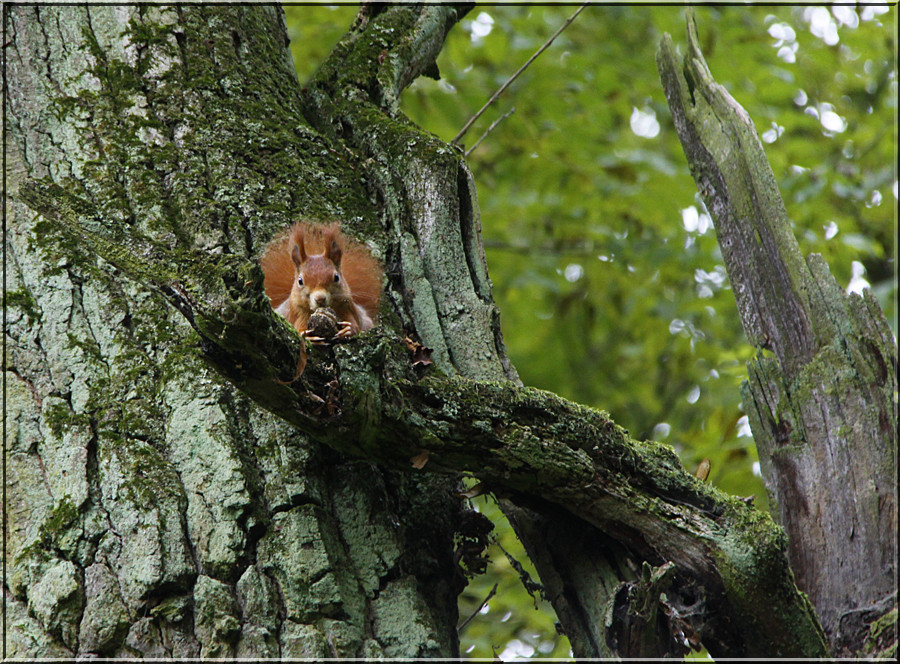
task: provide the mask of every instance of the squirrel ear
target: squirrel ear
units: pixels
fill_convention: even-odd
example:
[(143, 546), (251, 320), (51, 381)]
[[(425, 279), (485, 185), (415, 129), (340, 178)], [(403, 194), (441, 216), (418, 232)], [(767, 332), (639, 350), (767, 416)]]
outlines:
[(291, 256), (294, 263), (299, 268), (302, 263), (306, 261), (307, 257), (305, 247), (305, 229), (303, 225), (298, 223), (293, 226), (291, 230), (290, 240), (292, 245), (291, 250)]
[(327, 257), (331, 260), (334, 265), (339, 268), (342, 256), (342, 251), (337, 241), (332, 239), (326, 253)]

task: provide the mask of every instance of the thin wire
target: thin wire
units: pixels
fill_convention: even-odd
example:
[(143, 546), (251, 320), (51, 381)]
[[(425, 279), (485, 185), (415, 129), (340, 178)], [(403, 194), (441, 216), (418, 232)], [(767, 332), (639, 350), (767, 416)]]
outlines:
[(491, 590), (479, 606), (457, 629), (458, 632), (461, 632), (463, 628), (471, 622), (474, 618), (483, 608), (488, 602), (497, 592), (498, 584), (495, 583)]
[(536, 51), (522, 67), (517, 71), (498, 89), (481, 109), (474, 115), (469, 120), (451, 142), (455, 146), (472, 125), (485, 111), (526, 68), (545, 50), (549, 47), (558, 35), (562, 33), (568, 26), (589, 3), (589, 0), (579, 7), (545, 43)]

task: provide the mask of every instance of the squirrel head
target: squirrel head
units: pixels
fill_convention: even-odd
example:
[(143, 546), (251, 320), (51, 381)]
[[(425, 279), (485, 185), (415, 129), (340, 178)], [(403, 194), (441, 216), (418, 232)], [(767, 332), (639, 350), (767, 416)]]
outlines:
[(332, 306), (332, 299), (336, 296), (347, 295), (347, 288), (340, 270), (342, 255), (342, 250), (336, 239), (336, 229), (326, 228), (323, 232), (324, 254), (308, 254), (304, 234), (301, 228), (292, 238), (291, 258), (295, 266), (296, 278), (294, 288), (299, 290), (302, 299), (308, 303), (308, 310), (313, 311), (319, 308)]

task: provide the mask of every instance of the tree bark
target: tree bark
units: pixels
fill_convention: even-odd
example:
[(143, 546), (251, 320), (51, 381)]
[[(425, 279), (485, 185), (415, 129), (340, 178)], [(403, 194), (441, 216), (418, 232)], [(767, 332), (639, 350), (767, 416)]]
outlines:
[(693, 16), (688, 17), (688, 44), (683, 66), (679, 67), (668, 35), (661, 44), (658, 61), (669, 104), (692, 171), (713, 218), (744, 329), (760, 353), (748, 364), (749, 380), (742, 387), (743, 402), (753, 430), (768, 491), (780, 523), (788, 531), (790, 562), (798, 583), (814, 604), (835, 654), (854, 655), (862, 652), (872, 623), (896, 607), (897, 531), (896, 491), (897, 347), (883, 314), (872, 294), (843, 293), (819, 254), (803, 259), (757, 133), (745, 111), (712, 77), (700, 51)]
[[(537, 567), (577, 656), (673, 654), (700, 640), (714, 656), (824, 655), (827, 650), (812, 607), (794, 585), (783, 533), (768, 516), (690, 476), (668, 446), (634, 441), (604, 414), (519, 385), (506, 357), (481, 247), (475, 190), (461, 153), (408, 123), (396, 109), (402, 87), (431, 68), (446, 32), (460, 16), (457, 6), (368, 6), (301, 95), (286, 57), (283, 24), (274, 8), (12, 8), (10, 30), (12, 192), (16, 197), (9, 251), (14, 268), (8, 380), (15, 431), (9, 451), (11, 640), (13, 653), (263, 656), (455, 656), (455, 598), (466, 573), (454, 562), (454, 543), (483, 531), (453, 492), (460, 471), (470, 470), (500, 497)], [(301, 341), (267, 303), (256, 258), (269, 238), (297, 216), (341, 220), (348, 232), (369, 241), (386, 265), (387, 285), (380, 327), (345, 344), (312, 350), (301, 380), (295, 377)], [(431, 347), (435, 365), (425, 377), (409, 355), (407, 335)]]
[[(13, 657), (113, 656), (206, 657), (454, 656), (458, 653), (456, 596), (463, 576), (452, 556), (462, 513), (454, 475), (402, 475), (338, 455), (262, 409), (198, 361), (197, 341), (209, 349), (221, 326), (196, 331), (147, 284), (155, 278), (173, 285), (184, 273), (175, 258), (152, 249), (219, 260), (219, 271), (195, 272), (205, 287), (192, 303), (212, 317), (235, 315), (223, 296), (274, 234), (299, 216), (338, 218), (357, 231), (378, 215), (357, 169), (305, 123), (279, 8), (32, 7), (5, 5), (9, 185), (13, 196), (28, 178), (44, 178), (77, 193), (98, 215), (92, 228), (111, 232), (104, 246), (137, 270), (130, 281), (114, 264), (96, 258), (97, 234), (66, 236), (54, 218), (39, 219), (19, 201), (10, 203), (7, 254), (7, 471), (8, 525), (4, 654)], [(271, 325), (267, 335), (287, 346), (278, 369), (289, 375), (300, 343), (288, 330)], [(233, 343), (246, 351), (268, 342), (251, 323)], [(258, 289), (249, 298), (261, 309), (270, 309)]]

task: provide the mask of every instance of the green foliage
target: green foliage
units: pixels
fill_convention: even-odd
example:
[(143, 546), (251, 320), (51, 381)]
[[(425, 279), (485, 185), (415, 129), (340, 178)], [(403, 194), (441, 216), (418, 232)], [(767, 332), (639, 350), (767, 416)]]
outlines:
[(285, 6), (287, 30), (290, 41), (290, 46), (298, 76), (301, 84), (309, 78), (349, 28), (360, 7), (349, 5), (318, 6)]
[[(757, 456), (740, 405), (739, 386), (754, 350), (745, 341), (712, 226), (697, 195), (655, 71), (655, 50), (664, 31), (683, 44), (684, 18), (680, 7), (589, 6), (474, 125), (462, 141), (471, 147), (494, 120), (516, 108), (468, 157), (478, 188), (487, 257), (509, 353), (525, 383), (604, 410), (636, 437), (672, 443), (689, 469), (706, 456), (713, 462), (709, 481), (731, 494), (757, 496), (757, 505), (767, 505), (763, 484), (752, 469)], [(763, 140), (804, 254), (821, 252), (841, 286), (870, 284), (896, 331), (895, 230), (897, 220), (896, 131), (896, 7), (733, 7), (696, 7), (699, 36), (712, 73), (750, 114)], [(559, 27), (575, 8), (555, 6), (477, 6), (451, 34), (438, 60), (443, 80), (418, 79), (403, 96), (404, 112), (416, 123), (448, 141), (521, 64)], [(461, 599), (461, 616), (469, 616), (497, 582), (501, 584), (487, 614), (475, 617), (462, 635), (462, 651), (475, 644), (469, 655), (491, 657), (517, 639), (536, 656), (566, 655), (566, 641), (554, 633), (552, 613), (538, 611), (502, 553), (494, 552), (488, 574), (473, 581)], [(299, 76), (304, 80), (352, 22), (356, 8), (289, 7), (288, 25)], [(498, 536), (507, 552), (516, 546), (514, 535), (502, 528)], [(486, 504), (481, 508), (500, 525), (500, 512)]]

